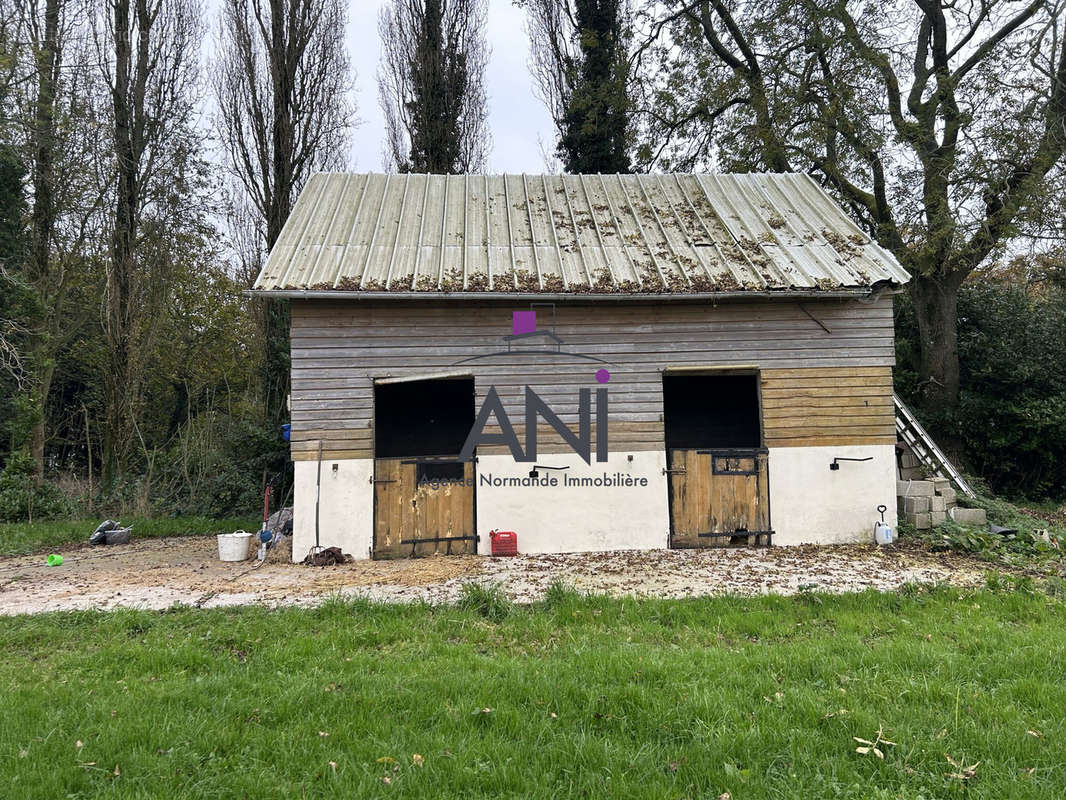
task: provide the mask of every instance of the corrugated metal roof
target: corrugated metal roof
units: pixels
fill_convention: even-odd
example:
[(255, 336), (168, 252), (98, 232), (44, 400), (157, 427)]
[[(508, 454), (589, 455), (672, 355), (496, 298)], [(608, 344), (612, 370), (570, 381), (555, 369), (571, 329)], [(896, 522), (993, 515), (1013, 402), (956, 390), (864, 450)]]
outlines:
[(628, 294), (862, 290), (883, 282), (903, 284), (910, 278), (893, 257), (861, 231), (809, 176), (796, 174), (662, 175), (528, 175), (316, 174), (309, 180), (253, 288), (266, 291), (575, 293)]

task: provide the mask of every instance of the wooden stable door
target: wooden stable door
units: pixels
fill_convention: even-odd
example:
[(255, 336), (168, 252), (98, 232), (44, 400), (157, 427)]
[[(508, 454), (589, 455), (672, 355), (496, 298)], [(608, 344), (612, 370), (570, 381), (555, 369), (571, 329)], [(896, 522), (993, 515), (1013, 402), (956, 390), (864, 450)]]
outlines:
[[(426, 462), (413, 459), (381, 458), (375, 460), (375, 528), (373, 558), (400, 558), (441, 554), (476, 554), (476, 535), (474, 525), (474, 470), (472, 462)], [(436, 478), (433, 469), (439, 465), (454, 467), (454, 473), (447, 479)]]
[(770, 544), (770, 537), (767, 456), (766, 449), (729, 450), (679, 449), (670, 450), (670, 470), (671, 546), (681, 548), (718, 547), (734, 544)]

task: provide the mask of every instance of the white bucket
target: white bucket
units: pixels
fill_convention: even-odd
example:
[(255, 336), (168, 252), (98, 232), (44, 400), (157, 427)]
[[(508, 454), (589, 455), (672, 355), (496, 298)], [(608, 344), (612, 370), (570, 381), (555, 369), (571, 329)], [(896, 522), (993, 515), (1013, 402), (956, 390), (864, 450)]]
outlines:
[(234, 562), (247, 560), (249, 553), (249, 542), (253, 534), (245, 531), (238, 531), (230, 534), (221, 534), (217, 536), (219, 556), (219, 560)]

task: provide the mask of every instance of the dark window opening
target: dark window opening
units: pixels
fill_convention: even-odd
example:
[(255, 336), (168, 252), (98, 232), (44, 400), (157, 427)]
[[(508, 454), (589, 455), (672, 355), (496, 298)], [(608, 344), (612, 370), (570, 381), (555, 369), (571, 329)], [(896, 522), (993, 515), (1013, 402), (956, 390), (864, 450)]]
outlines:
[(375, 455), (380, 458), (409, 458), (444, 456), (455, 456), (460, 453), (475, 419), (474, 382), (472, 378), (437, 379), (381, 384), (375, 385)]
[(419, 461), (416, 468), (416, 479), (417, 483), (430, 482), (462, 482), (465, 478), (465, 466), (464, 462), (446, 461)]
[(754, 374), (698, 375), (667, 375), (663, 379), (665, 444), (668, 451), (673, 449), (758, 448), (761, 444), (758, 385), (758, 376)]

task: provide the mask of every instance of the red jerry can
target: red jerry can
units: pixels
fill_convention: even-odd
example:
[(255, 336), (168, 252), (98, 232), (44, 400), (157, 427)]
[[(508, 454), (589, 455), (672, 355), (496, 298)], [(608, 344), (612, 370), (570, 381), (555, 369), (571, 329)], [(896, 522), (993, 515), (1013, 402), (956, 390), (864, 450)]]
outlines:
[(517, 555), (517, 533), (509, 531), (494, 531), (490, 531), (491, 549), (492, 556), (513, 556)]

